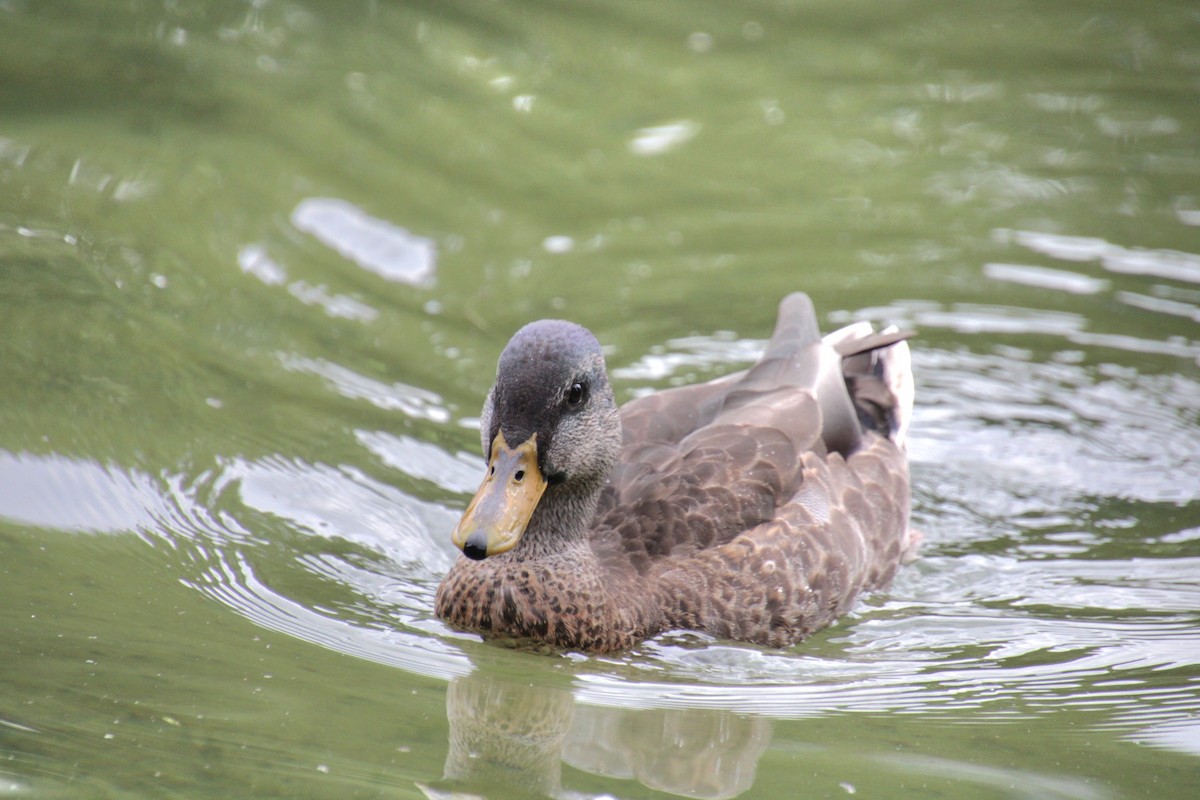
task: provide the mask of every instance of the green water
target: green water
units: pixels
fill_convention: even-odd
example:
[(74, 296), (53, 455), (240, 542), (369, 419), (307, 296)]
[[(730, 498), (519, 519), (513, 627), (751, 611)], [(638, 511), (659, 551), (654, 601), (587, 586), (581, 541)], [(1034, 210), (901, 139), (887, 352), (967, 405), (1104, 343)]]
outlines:
[[(0, 796), (23, 797), (590, 797), (1187, 798), (1200, 787), (1200, 11), (1187, 2), (1060, 3), (836, 2), (47, 3), (0, 0)], [(756, 355), (783, 293), (808, 290), (829, 329), (860, 317), (914, 327), (918, 395), (913, 437), (914, 520), (926, 535), (923, 557), (840, 624), (782, 653), (674, 634), (610, 658), (516, 653), (449, 630), (430, 614), (434, 588), (455, 554), (447, 536), (479, 478), (477, 415), (506, 337), (533, 317), (565, 316), (592, 327), (605, 346), (619, 397), (733, 371)]]

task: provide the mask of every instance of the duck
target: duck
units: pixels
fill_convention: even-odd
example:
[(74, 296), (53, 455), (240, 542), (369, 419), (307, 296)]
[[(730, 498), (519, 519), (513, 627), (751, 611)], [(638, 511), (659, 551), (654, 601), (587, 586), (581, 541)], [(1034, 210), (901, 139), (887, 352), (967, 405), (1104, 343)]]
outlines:
[(450, 537), (461, 552), (435, 591), (435, 614), (454, 629), (587, 654), (624, 651), (662, 633), (685, 631), (776, 648), (792, 646), (846, 614), (864, 592), (886, 588), (903, 562), (914, 558), (920, 535), (911, 528), (907, 437), (915, 395), (907, 332), (858, 322), (822, 337), (813, 302), (798, 291), (781, 300), (775, 328), (760, 359), (747, 369), (702, 383), (642, 395), (618, 407), (600, 343), (588, 329), (565, 320), (538, 320), (519, 329), (503, 349), (479, 419), (486, 474)]

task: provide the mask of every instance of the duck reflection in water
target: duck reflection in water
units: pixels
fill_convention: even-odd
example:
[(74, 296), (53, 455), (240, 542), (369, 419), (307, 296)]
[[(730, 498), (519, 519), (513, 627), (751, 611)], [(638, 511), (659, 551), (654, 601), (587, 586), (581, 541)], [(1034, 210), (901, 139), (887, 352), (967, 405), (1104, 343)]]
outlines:
[(719, 799), (737, 797), (752, 786), (758, 761), (770, 742), (771, 730), (769, 720), (717, 710), (687, 709), (622, 709), (578, 704), (568, 690), (496, 680), (478, 672), (450, 683), (447, 698), (450, 739), (443, 781), (420, 787), (431, 800), (494, 795), (498, 785), (504, 785), (503, 796), (554, 797), (577, 796), (562, 786), (562, 763), (597, 776), (636, 780), (650, 788), (686, 797)]

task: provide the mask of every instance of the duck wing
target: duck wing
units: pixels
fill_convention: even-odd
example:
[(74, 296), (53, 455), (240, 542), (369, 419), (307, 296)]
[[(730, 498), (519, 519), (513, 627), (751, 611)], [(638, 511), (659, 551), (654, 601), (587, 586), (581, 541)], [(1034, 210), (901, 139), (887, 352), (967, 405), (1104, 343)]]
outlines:
[(822, 459), (832, 452), (848, 455), (862, 445), (863, 429), (842, 372), (842, 354), (821, 339), (812, 302), (799, 292), (783, 299), (775, 331), (762, 358), (751, 369), (703, 384), (669, 390), (632, 401), (622, 408), (625, 442), (620, 459), (598, 509), (593, 541), (598, 553), (609, 565), (624, 562), (643, 575), (664, 559), (682, 559), (725, 544), (746, 531), (776, 518), (783, 506), (792, 501), (804, 479), (804, 454), (811, 453)]
[[(889, 507), (904, 507), (902, 527), (907, 528), (907, 474), (902, 453), (875, 432), (890, 424), (865, 414), (849, 388), (856, 383), (868, 408), (888, 414), (895, 404), (874, 353), (905, 338), (901, 333), (879, 333), (853, 326), (823, 342), (809, 296), (794, 293), (781, 302), (778, 322), (761, 360), (745, 372), (640, 398), (622, 407), (624, 450), (596, 513), (593, 546), (610, 569), (629, 569), (643, 576), (678, 572), (685, 563), (708, 565), (703, 573), (685, 570), (692, 585), (709, 585), (732, 546), (752, 535), (755, 548), (770, 540), (778, 550), (798, 528), (828, 525), (830, 509), (838, 521), (846, 521), (845, 501), (862, 506), (862, 480), (846, 469), (846, 458), (865, 450), (856, 461), (870, 468), (872, 488), (885, 481)], [(749, 568), (735, 560), (725, 570), (730, 578)], [(778, 551), (780, 565), (797, 555)], [(688, 618), (679, 626), (704, 628)], [(898, 455), (899, 471), (889, 459), (889, 452)], [(847, 531), (858, 522), (838, 522)], [(853, 513), (870, 517), (871, 513), (857, 509)]]

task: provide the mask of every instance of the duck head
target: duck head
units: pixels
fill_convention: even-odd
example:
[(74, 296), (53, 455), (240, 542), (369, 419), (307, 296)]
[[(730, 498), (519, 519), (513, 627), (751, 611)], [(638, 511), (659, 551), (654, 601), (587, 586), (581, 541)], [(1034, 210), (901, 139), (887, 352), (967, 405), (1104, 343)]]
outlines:
[(514, 549), (524, 536), (563, 536), (586, 530), (598, 496), (620, 452), (621, 424), (598, 341), (585, 327), (559, 320), (543, 320), (526, 325), (513, 336), (499, 358), (496, 382), (487, 398), (481, 416), (481, 438), (488, 471), (451, 538), (469, 558), (481, 559)]

